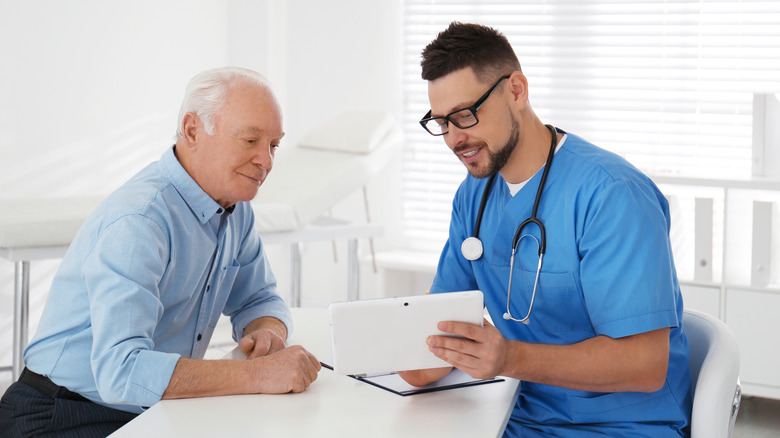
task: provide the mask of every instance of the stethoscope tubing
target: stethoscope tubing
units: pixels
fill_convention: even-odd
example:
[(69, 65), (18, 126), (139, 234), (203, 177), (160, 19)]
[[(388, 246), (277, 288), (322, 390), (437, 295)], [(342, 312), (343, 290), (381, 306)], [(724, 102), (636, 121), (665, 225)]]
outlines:
[[(552, 136), (546, 163), (542, 174), (534, 201), (531, 217), (523, 221), (518, 227), (513, 237), (510, 261), (510, 269), (507, 293), (507, 310), (502, 317), (505, 319), (528, 324), (532, 312), (544, 255), (546, 251), (546, 231), (543, 223), (537, 216), (539, 206), (545, 183), (551, 167), (557, 144), (557, 131), (552, 125), (546, 125)], [(513, 277), (514, 260), (519, 241), (528, 236), (535, 239), (539, 247), (538, 253), (539, 259), (533, 289), (528, 311), (524, 318), (516, 318), (512, 316), (510, 308), (511, 298), (511, 289)], [(479, 235), (482, 219), (491, 188), (496, 176), (495, 173), (489, 177), (482, 195), (475, 225), (473, 235), (465, 240), (462, 246), (462, 251), (465, 258), (471, 261), (479, 259), (482, 255), (483, 250)], [(531, 223), (536, 224), (540, 231), (540, 240), (530, 234), (522, 236), (522, 231)], [(478, 244), (479, 249), (477, 254), (467, 254), (465, 249), (467, 241)]]
[(522, 231), (528, 223), (532, 223), (536, 224), (540, 230), (540, 237), (539, 256), (543, 255), (546, 250), (546, 231), (542, 222), (537, 215), (542, 193), (554, 156), (557, 143), (557, 132), (555, 128), (550, 125), (546, 125), (552, 137), (545, 168), (542, 174), (533, 206), (531, 217), (522, 222), (516, 231), (513, 240), (512, 247), (514, 252), (519, 241)]
[[(532, 292), (531, 300), (530, 300), (528, 312), (524, 318), (514, 318), (511, 313), (510, 307), (511, 299), (511, 288), (513, 276), (512, 274), (516, 249), (513, 248), (512, 254), (510, 258), (510, 275), (507, 290), (507, 306), (506, 311), (503, 315), (504, 319), (523, 323), (528, 325), (530, 321), (529, 319), (533, 309), (538, 282), (543, 261), (543, 254), (539, 253), (539, 259)], [(527, 235), (529, 236), (537, 240), (533, 235)]]

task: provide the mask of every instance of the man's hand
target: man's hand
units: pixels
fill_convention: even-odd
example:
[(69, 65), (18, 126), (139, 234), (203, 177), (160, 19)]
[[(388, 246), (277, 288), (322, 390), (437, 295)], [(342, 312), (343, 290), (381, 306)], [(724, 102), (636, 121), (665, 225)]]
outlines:
[(396, 373), (411, 385), (419, 387), (427, 385), (438, 381), (449, 374), (452, 370), (452, 367), (445, 367), (441, 368), (437, 368), (417, 370), (401, 371)]
[(431, 336), (428, 341), (431, 351), (437, 356), (475, 378), (486, 379), (501, 375), (528, 381), (583, 391), (606, 392), (624, 392), (628, 391), (653, 392), (663, 387), (667, 373), (669, 353), (669, 327), (620, 338), (611, 338), (602, 334), (577, 343), (565, 345), (541, 344), (506, 340), (497, 329), (486, 321), (482, 327), (460, 322), (440, 322), (438, 328), (443, 332), (464, 337)]
[[(445, 321), (438, 324), (439, 330), (445, 332), (464, 337), (460, 338), (449, 336), (429, 336), (428, 341), (429, 349), (438, 357), (458, 368), (475, 378), (484, 379), (492, 378), (500, 374), (504, 368), (507, 359), (506, 348), (506, 341), (497, 329), (485, 319), (483, 328), (469, 323)], [(404, 371), (397, 373), (408, 383), (415, 386), (422, 386), (439, 380), (451, 372), (451, 367), (420, 370)]]
[(316, 379), (321, 367), (319, 361), (309, 352), (300, 346), (293, 346), (250, 360), (208, 360), (181, 358), (177, 363), (169, 384), (162, 398), (171, 399), (240, 394), (302, 392)]
[(256, 374), (257, 392), (278, 394), (292, 392), (296, 393), (304, 391), (317, 377), (321, 366), (316, 357), (302, 347), (297, 345), (252, 360)]
[(462, 322), (445, 321), (438, 324), (438, 329), (443, 332), (461, 336), (462, 338), (447, 336), (429, 336), (428, 341), (430, 350), (438, 357), (465, 372), (472, 377), (480, 379), (489, 379), (501, 374), (505, 370), (507, 358), (507, 341), (497, 329), (485, 319), (484, 327)]
[(240, 339), (238, 343), (239, 348), (248, 359), (254, 359), (260, 357), (265, 356), (279, 352), (285, 348), (285, 340), (275, 331), (268, 329), (261, 329), (249, 333)]
[(285, 342), (288, 334), (286, 326), (278, 319), (271, 317), (261, 317), (250, 322), (243, 330), (243, 336), (239, 341), (239, 348), (249, 360), (275, 353), (285, 348)]

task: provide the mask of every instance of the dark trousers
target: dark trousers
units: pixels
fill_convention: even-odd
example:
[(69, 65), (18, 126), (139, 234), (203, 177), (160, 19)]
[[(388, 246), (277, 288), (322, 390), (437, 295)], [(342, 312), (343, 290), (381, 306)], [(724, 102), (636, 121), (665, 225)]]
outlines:
[[(105, 407), (92, 402), (62, 387), (58, 387), (43, 376), (45, 380), (42, 385), (38, 380), (33, 387), (21, 379), (10, 386), (0, 401), (0, 438), (46, 437), (69, 438), (101, 438), (107, 436), (137, 416), (136, 414)], [(35, 375), (36, 379), (42, 376)]]

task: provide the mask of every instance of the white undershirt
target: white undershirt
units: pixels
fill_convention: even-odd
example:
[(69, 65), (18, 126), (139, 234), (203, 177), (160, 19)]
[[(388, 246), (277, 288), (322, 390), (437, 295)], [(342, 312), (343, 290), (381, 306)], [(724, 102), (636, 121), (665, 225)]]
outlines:
[[(506, 183), (508, 187), (511, 196), (514, 197), (526, 184), (533, 176), (526, 180), (519, 183)], [(567, 137), (567, 134), (564, 134), (561, 139), (556, 146), (554, 154), (558, 152), (558, 151), (564, 143)]]

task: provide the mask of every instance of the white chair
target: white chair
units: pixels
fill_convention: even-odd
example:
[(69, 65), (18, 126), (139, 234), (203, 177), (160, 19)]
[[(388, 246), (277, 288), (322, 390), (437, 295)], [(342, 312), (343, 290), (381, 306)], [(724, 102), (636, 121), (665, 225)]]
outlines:
[(684, 310), (683, 326), (688, 338), (690, 349), (689, 364), (694, 395), (691, 425), (691, 438), (728, 438), (732, 432), (739, 408), (741, 397), (741, 387), (739, 381), (739, 350), (736, 338), (728, 326), (716, 317), (693, 310)]

